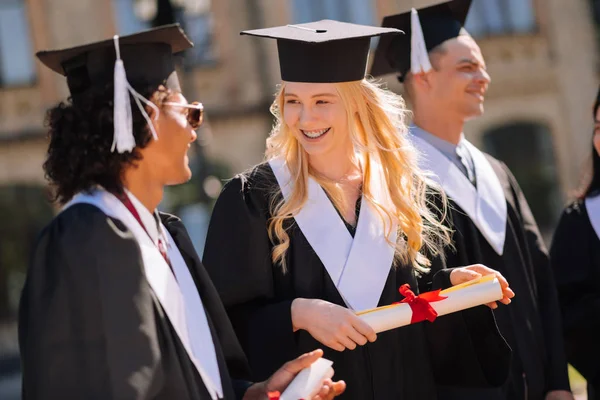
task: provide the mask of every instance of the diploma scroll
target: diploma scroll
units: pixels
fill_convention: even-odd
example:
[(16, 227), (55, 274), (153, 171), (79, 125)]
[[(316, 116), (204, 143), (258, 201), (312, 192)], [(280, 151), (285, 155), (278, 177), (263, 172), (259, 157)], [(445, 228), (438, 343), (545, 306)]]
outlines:
[[(489, 275), (461, 284), (445, 290), (440, 293), (445, 299), (438, 301), (434, 301), (429, 303), (436, 312), (440, 316), (460, 311), (477, 306), (500, 300), (503, 296), (501, 285), (495, 275)], [(413, 313), (410, 305), (406, 303), (399, 303), (391, 305), (363, 311), (356, 313), (359, 317), (370, 325), (377, 333), (397, 328), (411, 324)]]
[(322, 358), (318, 358), (310, 367), (306, 368), (299, 373), (281, 395), (279, 400), (290, 400), (309, 399), (316, 395), (320, 391), (322, 380), (333, 377), (332, 361)]

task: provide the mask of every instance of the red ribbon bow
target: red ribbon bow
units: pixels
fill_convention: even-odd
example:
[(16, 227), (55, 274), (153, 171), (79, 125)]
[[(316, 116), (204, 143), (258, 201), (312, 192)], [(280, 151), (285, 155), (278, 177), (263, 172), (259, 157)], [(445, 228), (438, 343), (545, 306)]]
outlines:
[[(268, 399), (271, 400), (280, 400), (280, 395), (281, 395), (279, 391), (276, 391), (272, 392), (268, 392)], [(301, 399), (299, 400), (303, 400), (305, 399)]]
[(437, 291), (426, 292), (417, 296), (410, 288), (410, 284), (403, 284), (399, 289), (399, 293), (405, 297), (400, 303), (406, 303), (411, 307), (412, 313), (411, 324), (426, 320), (433, 322), (438, 315), (434, 308), (430, 304), (430, 302), (435, 302), (443, 300), (448, 297), (440, 295), (441, 289), (435, 290)]

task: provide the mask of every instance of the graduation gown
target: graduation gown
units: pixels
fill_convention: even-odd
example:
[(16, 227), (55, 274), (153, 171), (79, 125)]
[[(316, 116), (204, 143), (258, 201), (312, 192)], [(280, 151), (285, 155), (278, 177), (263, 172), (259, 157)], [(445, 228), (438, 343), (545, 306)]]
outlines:
[[(290, 245), (286, 256), (287, 272), (270, 261), (272, 247), (267, 230), (270, 205), (274, 198), (281, 199), (281, 191), (270, 164), (261, 164), (249, 173), (233, 178), (224, 188), (215, 206), (209, 227), (203, 261), (221, 296), (238, 337), (249, 360), (253, 378), (262, 379), (272, 373), (283, 361), (317, 348), (323, 348), (326, 358), (334, 361), (335, 379), (344, 379), (348, 387), (342, 399), (437, 399), (436, 376), (451, 384), (489, 385), (489, 374), (498, 378), (498, 369), (482, 372), (481, 364), (487, 361), (482, 353), (476, 353), (469, 339), (469, 333), (461, 319), (455, 333), (442, 330), (437, 334), (447, 337), (460, 337), (463, 343), (446, 349), (439, 358), (429, 350), (427, 334), (422, 323), (380, 333), (376, 341), (349, 351), (337, 352), (318, 342), (305, 330), (292, 331), (291, 302), (297, 298), (309, 298), (322, 299), (341, 306), (347, 305), (324, 265), (298, 224), (294, 223), (289, 225)], [(405, 265), (387, 267), (385, 281), (377, 305), (387, 305), (400, 300), (398, 287), (407, 282), (417, 291), (418, 283), (412, 268)], [(480, 324), (476, 344), (489, 346), (495, 368), (502, 369), (504, 359), (495, 357), (496, 353), (506, 356), (508, 351), (497, 332), (489, 309), (478, 309), (488, 316), (489, 325)], [(457, 370), (435, 375), (432, 357), (441, 365), (446, 365), (452, 358)], [(441, 273), (431, 285), (440, 287), (449, 279)], [(368, 260), (374, 254), (362, 254)], [(432, 326), (445, 319), (441, 317)], [(371, 277), (364, 274), (365, 282)]]
[[(446, 252), (446, 266), (463, 266), (473, 264), (483, 264), (502, 273), (516, 294), (509, 307), (500, 304), (494, 313), (500, 330), (513, 351), (510, 377), (502, 389), (502, 398), (514, 400), (522, 399), (535, 400), (544, 399), (546, 392), (553, 390), (569, 390), (566, 358), (564, 354), (560, 314), (556, 290), (547, 252), (531, 211), (517, 182), (505, 164), (484, 153), (479, 152), (476, 158), (480, 155), (486, 159), (491, 167), (489, 173), (497, 176), (501, 193), (500, 201), (505, 202), (505, 220), (498, 218), (493, 221), (496, 232), (502, 231), (505, 235), (482, 234), (481, 221), (473, 222), (472, 213), (467, 212), (449, 195), (449, 223), (454, 231), (452, 238), (455, 248)], [(456, 394), (457, 398), (466, 399), (490, 398), (487, 391), (466, 391)], [(491, 179), (478, 174), (482, 171), (476, 168), (478, 185), (487, 185)], [(485, 212), (490, 202), (476, 205), (478, 212)], [(434, 274), (442, 266), (437, 264), (431, 269)], [(443, 169), (446, 167), (434, 164), (433, 168)], [(465, 176), (465, 185), (471, 185)], [(503, 229), (497, 229), (500, 221)], [(499, 394), (494, 390), (494, 397)], [(448, 179), (456, 179), (457, 175)]]
[[(598, 339), (600, 331), (600, 231), (600, 209), (598, 201), (600, 198), (596, 198), (576, 201), (569, 205), (563, 212), (553, 238), (550, 254), (552, 266), (555, 274), (563, 320), (563, 327), (568, 361), (583, 375), (598, 394), (600, 390), (600, 343)], [(596, 222), (596, 230), (591, 221), (590, 213)], [(591, 210), (587, 208), (591, 200)]]
[[(139, 245), (125, 225), (120, 220), (109, 217), (98, 208), (88, 204), (75, 204), (58, 215), (41, 234), (34, 251), (21, 299), (19, 315), (19, 339), (23, 369), (23, 399), (211, 399), (201, 378), (191, 361), (145, 276)], [(192, 243), (181, 221), (173, 215), (160, 214), (162, 221), (182, 254), (200, 294), (213, 340), (225, 399), (239, 399), (250, 383), (234, 381), (238, 392), (236, 396), (230, 375), (240, 378), (247, 376), (247, 363), (217, 293), (193, 248)]]

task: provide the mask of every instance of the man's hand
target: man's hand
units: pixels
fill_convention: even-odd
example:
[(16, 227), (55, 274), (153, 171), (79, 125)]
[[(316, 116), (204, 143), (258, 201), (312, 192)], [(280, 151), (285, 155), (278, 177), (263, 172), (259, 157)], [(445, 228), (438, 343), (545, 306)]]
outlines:
[(545, 400), (574, 400), (574, 397), (572, 393), (568, 391), (560, 390), (555, 390), (557, 391), (552, 391), (547, 393)]
[[(286, 363), (270, 377), (267, 381), (256, 384), (249, 388), (244, 397), (244, 400), (268, 400), (267, 393), (276, 391), (283, 392), (288, 386), (300, 371), (308, 367), (323, 355), (323, 351), (319, 349), (312, 352), (304, 354), (296, 359)], [(346, 386), (344, 381), (333, 382), (330, 378), (334, 375), (331, 369), (330, 375), (324, 379), (319, 390), (316, 395), (312, 397), (312, 400), (330, 400), (344, 392)]]

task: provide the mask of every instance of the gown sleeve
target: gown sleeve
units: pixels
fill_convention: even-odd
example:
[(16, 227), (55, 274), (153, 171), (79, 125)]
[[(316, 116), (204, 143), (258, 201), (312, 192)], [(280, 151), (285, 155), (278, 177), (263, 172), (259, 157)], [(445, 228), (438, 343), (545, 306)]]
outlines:
[[(223, 190), (216, 203), (208, 230), (203, 262), (222, 299), (237, 335), (248, 358), (254, 380), (263, 380), (272, 374), (275, 368), (296, 357), (296, 341), (292, 326), (291, 309), (292, 298), (284, 293), (276, 293), (274, 278), (276, 272), (271, 260), (271, 246), (267, 231), (268, 200), (264, 191), (258, 189), (255, 182), (244, 176), (238, 176), (230, 181)], [(262, 349), (273, 349), (266, 354)]]
[[(597, 357), (600, 353), (600, 343), (597, 336), (600, 331), (600, 286), (598, 282), (598, 276), (600, 264), (594, 264), (592, 257), (594, 245), (597, 241), (589, 225), (589, 221), (583, 210), (582, 205), (575, 203), (563, 212), (553, 238), (551, 249), (551, 264), (556, 278), (560, 304), (563, 317), (563, 324), (568, 361), (591, 383), (597, 388), (600, 384), (600, 370)], [(600, 249), (596, 249), (596, 254), (600, 253)]]
[(62, 398), (99, 399), (147, 399), (152, 397), (152, 392), (164, 377), (159, 363), (161, 358), (150, 289), (145, 281), (138, 247), (133, 238), (120, 222), (110, 219), (98, 209), (89, 205), (76, 205), (60, 214), (40, 236), (34, 251), (21, 297), (19, 313), (19, 339), (23, 371), (23, 399), (57, 399)]
[(547, 391), (560, 390), (570, 391), (563, 337), (561, 319), (556, 286), (547, 251), (544, 242), (529, 206), (516, 180), (506, 165), (501, 164), (506, 173), (515, 198), (516, 207), (522, 223), (529, 257), (533, 266), (533, 273), (537, 291), (538, 305), (543, 331), (547, 357), (546, 372)]

